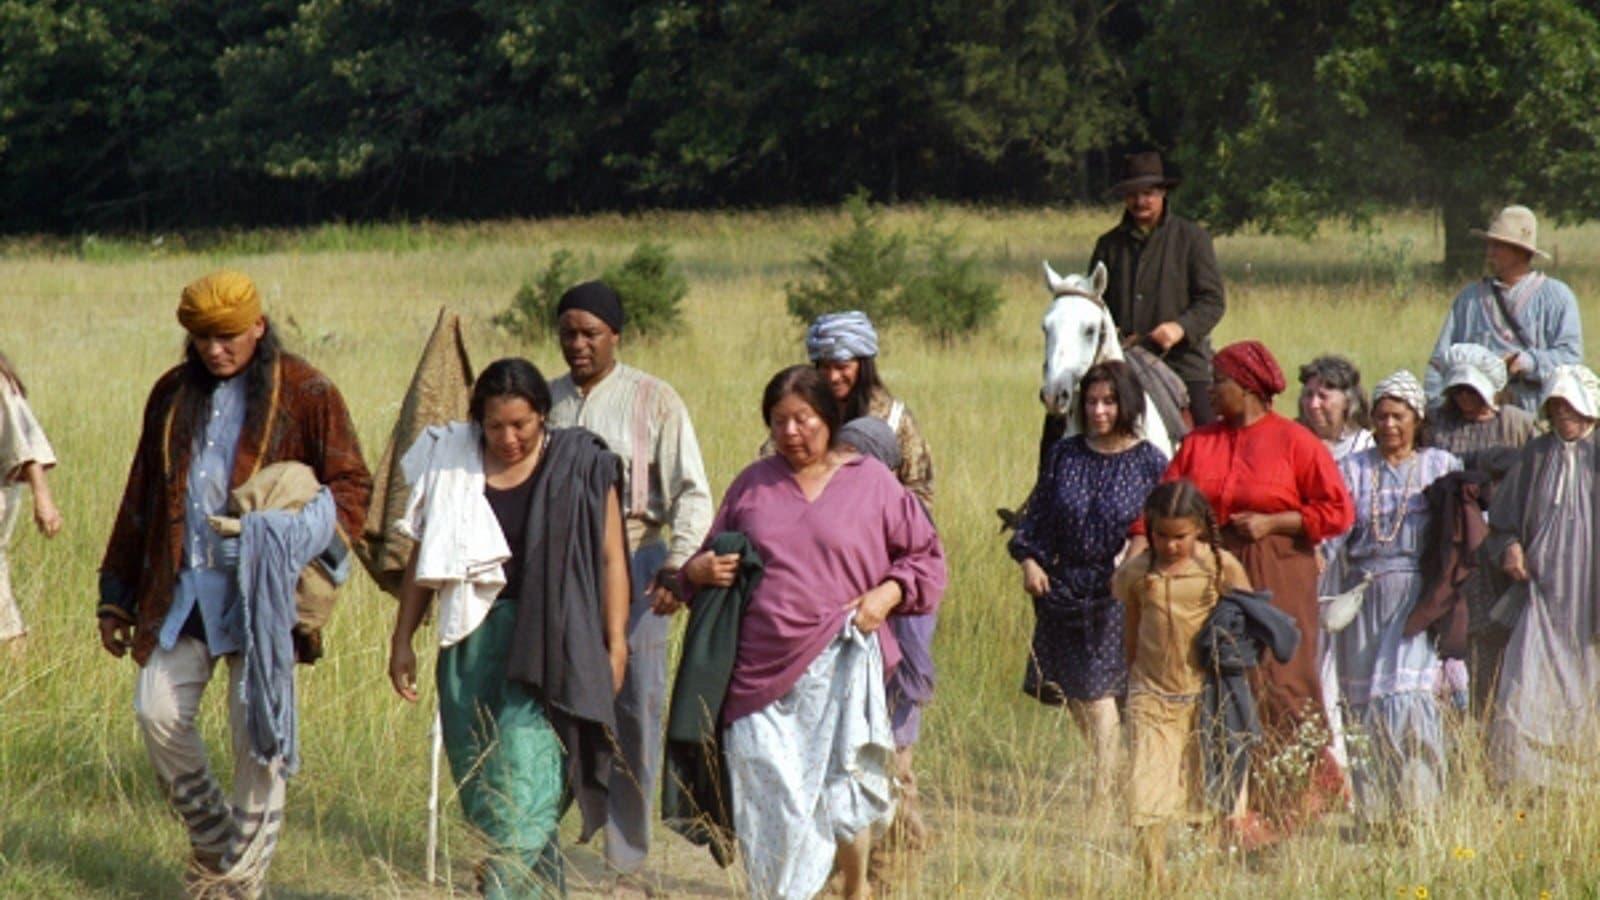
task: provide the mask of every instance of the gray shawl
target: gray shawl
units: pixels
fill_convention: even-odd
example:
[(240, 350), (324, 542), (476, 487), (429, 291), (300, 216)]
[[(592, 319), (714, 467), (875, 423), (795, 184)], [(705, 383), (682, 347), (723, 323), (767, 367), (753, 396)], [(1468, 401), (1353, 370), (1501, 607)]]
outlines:
[(1247, 676), (1248, 670), (1257, 666), (1264, 651), (1270, 651), (1281, 664), (1291, 659), (1302, 637), (1293, 618), (1271, 605), (1271, 593), (1236, 590), (1225, 592), (1196, 638), (1201, 664), (1208, 674), (1201, 696), (1197, 727), (1202, 743), (1205, 795), (1212, 808), (1225, 815), (1231, 810), (1248, 774), (1250, 748), (1261, 741), (1262, 727)]
[(605, 822), (615, 729), (614, 696), (602, 614), (606, 497), (621, 488), (622, 464), (597, 436), (582, 428), (550, 429), (550, 440), (534, 478), (524, 547), (511, 549), (522, 556), (524, 574), (506, 677), (524, 685), (540, 699), (567, 754), (567, 784), (582, 813), (581, 840), (587, 841)]

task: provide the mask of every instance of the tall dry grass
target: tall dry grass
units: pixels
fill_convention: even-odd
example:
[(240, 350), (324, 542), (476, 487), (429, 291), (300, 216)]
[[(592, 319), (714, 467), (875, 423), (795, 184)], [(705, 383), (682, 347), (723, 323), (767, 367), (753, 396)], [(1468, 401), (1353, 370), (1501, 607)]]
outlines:
[[(100, 652), (94, 637), (95, 572), (132, 448), (145, 390), (181, 350), (173, 311), (179, 286), (215, 266), (237, 266), (254, 276), (287, 343), (330, 374), (349, 400), (370, 460), (377, 457), (436, 309), (446, 304), (469, 316), (475, 362), (521, 352), (552, 373), (562, 370), (555, 346), (517, 347), (485, 325), (555, 248), (569, 248), (599, 271), (646, 238), (669, 242), (691, 280), (685, 336), (649, 345), (624, 344), (625, 358), (672, 381), (693, 413), (715, 490), (722, 490), (761, 442), (757, 394), (769, 372), (801, 358), (801, 327), (784, 315), (783, 286), (845, 221), (833, 213), (671, 214), (445, 227), (439, 225), (0, 244), (0, 277), (9, 325), (2, 345), (23, 373), (62, 462), (52, 477), (68, 528), (52, 543), (20, 528), (14, 552), (15, 583), (33, 633), (24, 658), (0, 657), (0, 896), (172, 896), (185, 850), (181, 829), (161, 804), (131, 716), (132, 667)], [(1083, 747), (1064, 717), (1023, 697), (1018, 690), (1033, 616), (996, 530), (995, 506), (1015, 504), (1030, 486), (1039, 426), (1041, 258), (1063, 269), (1081, 266), (1112, 211), (942, 209), (1002, 284), (1006, 301), (995, 329), (946, 348), (899, 329), (884, 335), (883, 376), (921, 421), (936, 457), (939, 520), (953, 574), (935, 650), (942, 681), (917, 755), (938, 841), (917, 875), (894, 890), (907, 897), (1137, 895), (1141, 892), (1125, 831), (1086, 828)], [(443, 894), (422, 882), (429, 710), (395, 700), (383, 672), (393, 604), (361, 576), (346, 591), (328, 637), (330, 656), (300, 676), (305, 768), (291, 786), (287, 824), (272, 878), (276, 897)], [(1600, 884), (1600, 791), (1588, 784), (1537, 798), (1506, 798), (1488, 788), (1470, 729), (1461, 728), (1445, 807), (1409, 840), (1354, 841), (1336, 816), (1269, 854), (1241, 862), (1180, 840), (1173, 872), (1185, 891), (1215, 896), (1522, 896), (1594, 894)], [(1428, 218), (1395, 215), (1367, 234), (1330, 230), (1311, 244), (1249, 234), (1218, 241), (1231, 305), (1216, 338), (1260, 337), (1290, 369), (1319, 352), (1341, 351), (1360, 363), (1370, 383), (1400, 365), (1420, 371), (1454, 286), (1432, 280), (1424, 263), (1440, 255), (1440, 234)], [(653, 863), (670, 893), (736, 892), (738, 877), (711, 868), (701, 852), (661, 832)], [(1600, 281), (1600, 227), (1546, 231), (1592, 324)], [(472, 843), (450, 808), (447, 865), (456, 890), (469, 891)], [(220, 688), (212, 690), (203, 713), (208, 741), (225, 746)], [(573, 889), (586, 890), (598, 870), (592, 849), (573, 850)], [(935, 213), (917, 208), (891, 211), (890, 227), (927, 228)]]

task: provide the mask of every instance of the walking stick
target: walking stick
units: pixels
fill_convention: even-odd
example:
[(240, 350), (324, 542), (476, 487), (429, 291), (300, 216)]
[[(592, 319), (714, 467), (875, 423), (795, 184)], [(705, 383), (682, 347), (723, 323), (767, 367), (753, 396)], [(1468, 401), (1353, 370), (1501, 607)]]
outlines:
[(440, 714), (436, 711), (436, 715), (430, 730), (431, 746), (430, 775), (430, 787), (427, 805), (428, 812), (426, 877), (429, 884), (434, 884), (436, 880), (436, 869), (439, 810), (439, 774), (442, 751), (442, 730)]

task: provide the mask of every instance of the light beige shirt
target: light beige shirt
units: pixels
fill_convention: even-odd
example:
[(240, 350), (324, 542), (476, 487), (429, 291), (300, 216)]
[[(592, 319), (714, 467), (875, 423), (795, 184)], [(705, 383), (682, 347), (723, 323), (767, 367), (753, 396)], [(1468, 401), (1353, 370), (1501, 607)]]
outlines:
[(34, 462), (47, 469), (56, 465), (56, 459), (52, 447), (26, 400), (6, 379), (0, 376), (0, 473), (4, 473), (0, 482), (7, 485), (20, 481), (22, 467), (29, 462)]
[(700, 547), (713, 520), (714, 508), (699, 446), (685, 405), (673, 389), (663, 381), (620, 362), (586, 396), (579, 391), (569, 373), (551, 382), (552, 406), (548, 421), (552, 427), (582, 426), (597, 435), (622, 459), (624, 479), (622, 506), (628, 526), (630, 546), (635, 548), (659, 539), (663, 526), (671, 531), (667, 568), (678, 568)]

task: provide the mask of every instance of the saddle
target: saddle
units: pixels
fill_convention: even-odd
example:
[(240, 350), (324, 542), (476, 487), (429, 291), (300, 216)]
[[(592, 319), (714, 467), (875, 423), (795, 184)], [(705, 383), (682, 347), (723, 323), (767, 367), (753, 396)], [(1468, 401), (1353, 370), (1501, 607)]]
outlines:
[(1139, 383), (1153, 402), (1174, 445), (1185, 437), (1193, 428), (1189, 394), (1185, 384), (1162, 359), (1142, 346), (1136, 345), (1124, 349), (1124, 361), (1131, 368)]

